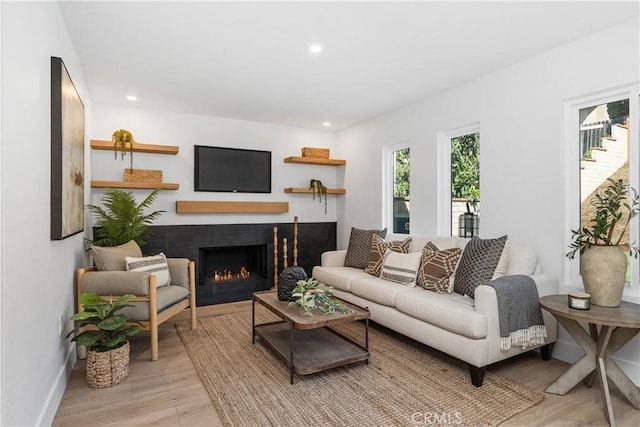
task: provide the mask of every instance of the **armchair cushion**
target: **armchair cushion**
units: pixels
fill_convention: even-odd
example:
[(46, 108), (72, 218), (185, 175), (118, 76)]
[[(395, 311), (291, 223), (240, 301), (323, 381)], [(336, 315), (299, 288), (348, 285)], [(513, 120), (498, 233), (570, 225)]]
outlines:
[[(188, 290), (180, 286), (168, 285), (157, 289), (157, 301), (158, 313), (162, 312), (165, 309), (179, 302), (188, 298), (189, 294)], [(149, 321), (149, 302), (132, 302), (133, 307), (126, 307), (120, 311), (127, 316), (127, 319), (139, 321)]]
[(103, 296), (132, 294), (140, 296), (149, 296), (149, 272), (107, 271), (89, 271), (82, 276), (82, 292), (93, 292)]
[(189, 270), (188, 268), (190, 260), (186, 258), (167, 258), (168, 267), (172, 285), (178, 285), (188, 289), (189, 287)]
[(129, 256), (125, 257), (126, 267), (126, 271), (145, 271), (156, 276), (156, 287), (168, 286), (171, 282), (171, 279), (167, 259), (163, 252), (157, 255), (144, 257), (131, 257)]
[(129, 256), (134, 257), (142, 257), (142, 251), (135, 241), (132, 240), (122, 245), (111, 247), (92, 246), (91, 249), (96, 267), (100, 271), (125, 271), (126, 269), (125, 257)]

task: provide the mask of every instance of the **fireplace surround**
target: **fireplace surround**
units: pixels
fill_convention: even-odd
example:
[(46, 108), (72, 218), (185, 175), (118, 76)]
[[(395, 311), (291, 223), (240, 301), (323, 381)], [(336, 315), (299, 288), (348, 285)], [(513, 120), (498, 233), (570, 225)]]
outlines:
[[(282, 249), (282, 238), (288, 238), (288, 266), (293, 265), (293, 223), (271, 223), (267, 224), (216, 224), (194, 225), (171, 225), (151, 226), (151, 239), (142, 249), (145, 255), (163, 252), (169, 257), (184, 257), (196, 261), (196, 300), (198, 306), (217, 304), (251, 299), (253, 292), (273, 287), (274, 266), (273, 261), (273, 227), (278, 227), (278, 274), (283, 270)], [(320, 259), (323, 252), (336, 249), (336, 222), (302, 223), (298, 223), (298, 264), (310, 275), (313, 267), (320, 264)], [(216, 284), (211, 278), (218, 271), (226, 269), (232, 271), (241, 269), (243, 265), (250, 273), (249, 280), (233, 279)], [(213, 262), (212, 266), (208, 266), (208, 261)], [(214, 257), (219, 261), (207, 259)]]

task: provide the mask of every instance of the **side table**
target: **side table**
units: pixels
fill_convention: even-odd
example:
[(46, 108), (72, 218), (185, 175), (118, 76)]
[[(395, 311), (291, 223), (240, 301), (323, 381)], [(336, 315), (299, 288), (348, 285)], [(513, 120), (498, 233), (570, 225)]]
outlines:
[[(548, 393), (564, 395), (582, 380), (587, 387), (591, 387), (597, 374), (599, 380), (602, 394), (605, 416), (611, 426), (615, 426), (615, 421), (608, 384), (609, 379), (614, 383), (636, 410), (640, 408), (640, 390), (609, 357), (640, 332), (640, 305), (623, 301), (619, 307), (606, 307), (591, 305), (591, 310), (580, 310), (569, 308), (567, 294), (543, 296), (539, 301), (542, 308), (551, 313), (587, 354), (573, 365), (544, 391)], [(579, 320), (589, 324), (589, 333), (580, 325)]]

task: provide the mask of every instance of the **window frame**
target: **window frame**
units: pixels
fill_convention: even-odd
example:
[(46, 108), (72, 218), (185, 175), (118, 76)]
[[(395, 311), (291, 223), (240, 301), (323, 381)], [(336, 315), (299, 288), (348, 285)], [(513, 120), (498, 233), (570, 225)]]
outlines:
[[(382, 185), (382, 226), (387, 228), (388, 233), (393, 233), (393, 208), (394, 186), (394, 159), (394, 152), (403, 149), (409, 149), (411, 153), (411, 140), (407, 140), (391, 145), (387, 145), (383, 146)], [(411, 154), (410, 159), (409, 169), (411, 172)], [(409, 192), (411, 195), (411, 185)], [(409, 219), (411, 222), (411, 213)]]
[[(451, 208), (451, 188), (452, 184), (451, 179), (451, 139), (469, 134), (479, 133), (481, 139), (480, 122), (474, 122), (469, 124), (437, 133), (437, 174), (438, 178), (437, 195), (437, 204), (438, 208), (436, 228), (439, 236), (451, 236), (452, 229)], [(480, 153), (482, 150), (482, 144), (480, 144)]]
[[(640, 110), (640, 87), (637, 82), (630, 85), (626, 85), (568, 100), (564, 104), (565, 125), (564, 144), (564, 197), (565, 203), (564, 210), (565, 214), (563, 231), (564, 237), (563, 255), (568, 252), (569, 245), (573, 242), (571, 231), (580, 227), (580, 203), (575, 201), (580, 201), (579, 116), (580, 109), (624, 99), (629, 99), (630, 132), (629, 139), (629, 185), (640, 191), (640, 148), (639, 144)], [(570, 287), (583, 288), (582, 278), (580, 274), (580, 259), (577, 255), (572, 261), (565, 256), (562, 275), (564, 284)], [(640, 262), (632, 256), (631, 269), (631, 282), (624, 287), (623, 298), (630, 297), (638, 301), (640, 294), (640, 286), (631, 286), (640, 279)], [(640, 243), (640, 228), (637, 216), (630, 224), (630, 234), (632, 243), (636, 235), (636, 243)]]

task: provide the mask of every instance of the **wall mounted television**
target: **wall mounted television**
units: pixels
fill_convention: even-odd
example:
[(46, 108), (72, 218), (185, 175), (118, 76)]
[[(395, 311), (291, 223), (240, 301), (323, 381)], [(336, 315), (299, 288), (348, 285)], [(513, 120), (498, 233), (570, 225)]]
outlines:
[(194, 191), (221, 192), (266, 193), (271, 193), (271, 151), (266, 151), (195, 145), (194, 150), (195, 155), (194, 168)]

